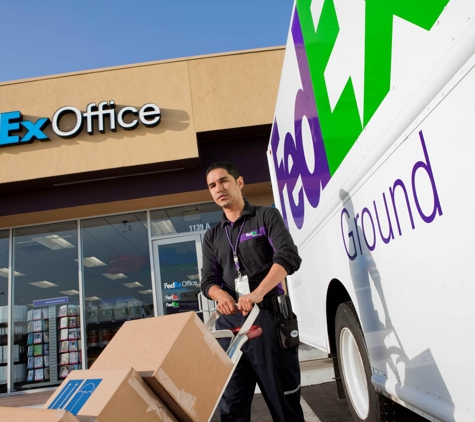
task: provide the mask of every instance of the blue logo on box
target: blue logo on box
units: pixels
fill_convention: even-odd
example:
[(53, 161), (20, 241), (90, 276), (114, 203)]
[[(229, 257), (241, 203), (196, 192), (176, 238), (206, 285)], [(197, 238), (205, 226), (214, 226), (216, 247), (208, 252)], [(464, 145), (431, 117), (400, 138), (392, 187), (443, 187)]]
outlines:
[(75, 415), (77, 414), (94, 392), (99, 384), (101, 383), (102, 379), (88, 379), (86, 380), (72, 380), (68, 382), (49, 406), (48, 409), (59, 409), (66, 410)]

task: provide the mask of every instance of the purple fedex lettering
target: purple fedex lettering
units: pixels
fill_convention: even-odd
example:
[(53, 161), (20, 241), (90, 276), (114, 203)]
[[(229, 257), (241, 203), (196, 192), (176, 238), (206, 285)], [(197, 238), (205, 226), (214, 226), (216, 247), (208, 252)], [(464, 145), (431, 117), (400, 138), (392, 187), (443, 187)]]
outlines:
[[(418, 161), (414, 166), (412, 173), (412, 185), (414, 196), (415, 203), (419, 213), (424, 222), (429, 223), (433, 221), (436, 216), (437, 211), (439, 215), (443, 214), (432, 170), (426, 146), (424, 138), (422, 131), (420, 131), (419, 134), (426, 162)], [(431, 184), (434, 202), (432, 213), (428, 216), (425, 215), (422, 210), (419, 201), (416, 190), (415, 182), (416, 170), (421, 169), (425, 170), (429, 178)]]
[[(411, 209), (410, 194), (403, 180), (398, 178), (389, 189), (393, 212), (393, 218), (390, 214), (385, 193), (382, 193), (385, 211), (380, 217), (376, 201), (373, 202), (376, 219), (376, 225), (369, 208), (363, 207), (361, 214), (354, 212), (352, 201), (347, 201), (340, 215), (340, 226), (342, 235), (343, 245), (348, 257), (352, 261), (356, 259), (358, 255), (364, 255), (366, 251), (372, 251), (377, 247), (378, 232), (384, 244), (388, 244), (391, 240), (395, 239), (395, 233), (393, 229), (393, 220), (395, 220), (400, 238), (403, 234), (399, 218), (400, 214), (406, 211), (412, 231), (416, 228), (416, 220)], [(425, 161), (418, 161), (414, 164), (411, 174), (411, 182), (413, 198), (421, 220), (428, 224), (432, 223), (437, 215), (442, 217), (443, 213), (423, 133), (419, 131), (419, 136)], [(426, 188), (425, 192), (420, 192), (421, 188), (419, 185), (419, 194), (424, 197), (432, 199), (432, 211), (429, 216), (423, 212), (416, 187), (416, 174), (424, 171), (430, 182), (430, 190)], [(381, 225), (384, 214), (387, 219), (387, 226), (388, 234), (385, 238)], [(397, 186), (403, 195), (401, 200), (397, 203), (395, 194)], [(375, 225), (379, 226), (377, 233)], [(343, 195), (342, 199), (347, 196)]]
[[(309, 70), (299, 18), (296, 10), (293, 19), (291, 31), (294, 43), (302, 86), (296, 94), (294, 112), (294, 137), (290, 132), (286, 133), (284, 138), (283, 159), (278, 162), (277, 151), (281, 139), (277, 120), (274, 121), (271, 137), (271, 145), (283, 217), (288, 226), (287, 212), (284, 200), (284, 188), (287, 187), (287, 193), (292, 217), (298, 229), (301, 229), (304, 223), (304, 193), (310, 205), (315, 208), (319, 205), (321, 189), (324, 189), (330, 179), (330, 174), (322, 137)], [(302, 135), (302, 121), (304, 117), (308, 120), (312, 139), (314, 168), (312, 172), (308, 167), (304, 151)], [(297, 196), (297, 201), (294, 200), (294, 190), (300, 176), (302, 184)]]

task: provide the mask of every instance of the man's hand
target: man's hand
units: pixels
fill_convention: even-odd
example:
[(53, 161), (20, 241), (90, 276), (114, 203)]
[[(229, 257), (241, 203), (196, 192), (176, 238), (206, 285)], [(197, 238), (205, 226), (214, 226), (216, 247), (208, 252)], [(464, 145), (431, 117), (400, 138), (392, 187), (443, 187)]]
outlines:
[(254, 291), (246, 295), (240, 297), (238, 301), (238, 308), (242, 313), (245, 316), (249, 314), (252, 310), (254, 306), (254, 304), (262, 302), (264, 295), (260, 294), (257, 290), (254, 290)]
[(237, 311), (235, 300), (232, 296), (228, 294), (228, 293), (217, 286), (212, 286), (209, 291), (209, 296), (217, 302), (217, 309), (220, 313), (224, 315), (228, 315), (236, 313)]
[(239, 310), (246, 316), (252, 309), (254, 305), (262, 302), (266, 294), (270, 291), (281, 282), (284, 280), (287, 275), (287, 273), (284, 267), (277, 263), (274, 263), (271, 268), (269, 272), (266, 276), (253, 292), (250, 293), (239, 298), (238, 305)]

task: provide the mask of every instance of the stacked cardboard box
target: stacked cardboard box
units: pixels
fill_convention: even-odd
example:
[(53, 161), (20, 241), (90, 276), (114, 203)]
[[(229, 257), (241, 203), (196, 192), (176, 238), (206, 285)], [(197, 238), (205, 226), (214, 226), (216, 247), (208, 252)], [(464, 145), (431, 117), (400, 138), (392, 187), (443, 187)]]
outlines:
[(4, 407), (0, 407), (1, 421), (16, 422), (78, 422), (78, 419), (69, 412), (62, 410), (49, 410), (34, 408), (22, 408)]
[(233, 364), (213, 336), (193, 311), (166, 316), (129, 321), (124, 324), (92, 366), (91, 371), (122, 368), (133, 368), (144, 380), (180, 421), (208, 421), (212, 416), (221, 395), (233, 370)]
[(177, 422), (175, 417), (134, 370), (130, 369), (98, 370), (80, 370), (72, 371), (60, 387), (44, 406), (43, 409), (61, 409), (69, 412), (76, 417), (78, 421), (85, 422), (95, 421), (102, 422), (125, 421), (162, 422)]
[(0, 408), (1, 420), (12, 422), (18, 421), (103, 422), (132, 421), (149, 422), (210, 421), (218, 401), (233, 370), (233, 364), (213, 336), (193, 311), (174, 315), (129, 321), (124, 324), (89, 370), (73, 370), (41, 409)]

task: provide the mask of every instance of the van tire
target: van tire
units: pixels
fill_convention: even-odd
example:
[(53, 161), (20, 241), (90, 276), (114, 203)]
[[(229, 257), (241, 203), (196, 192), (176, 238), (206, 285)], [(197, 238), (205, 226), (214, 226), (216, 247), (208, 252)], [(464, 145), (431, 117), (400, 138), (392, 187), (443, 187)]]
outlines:
[(344, 390), (347, 398), (349, 409), (354, 421), (375, 422), (388, 421), (398, 421), (396, 403), (377, 393), (371, 382), (371, 369), (366, 344), (358, 317), (353, 303), (349, 301), (339, 305), (336, 315), (335, 324), (335, 334), (339, 367)]

